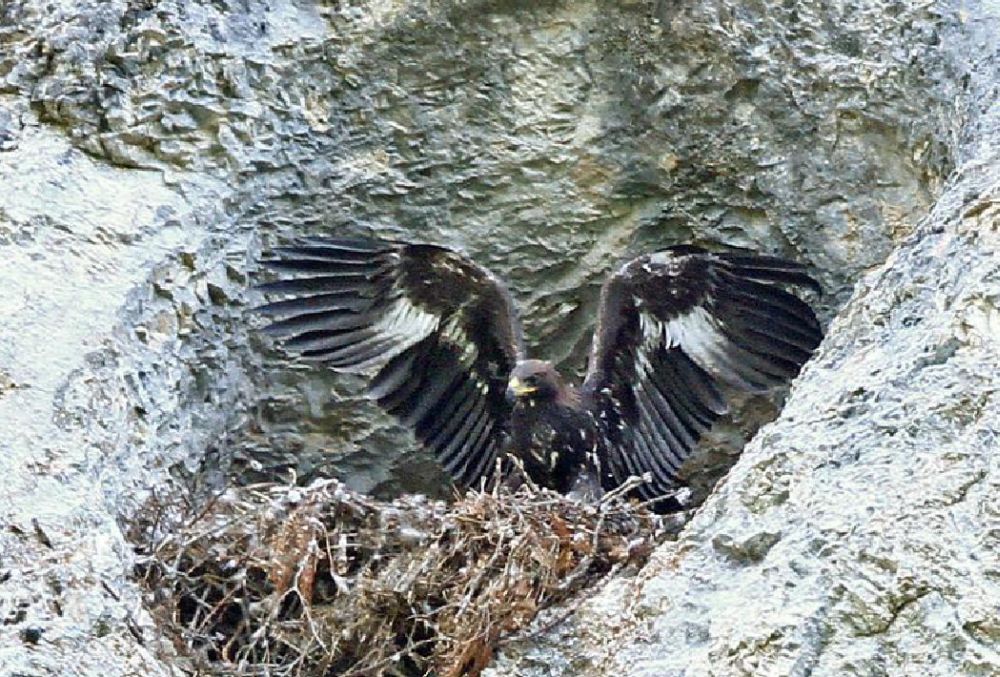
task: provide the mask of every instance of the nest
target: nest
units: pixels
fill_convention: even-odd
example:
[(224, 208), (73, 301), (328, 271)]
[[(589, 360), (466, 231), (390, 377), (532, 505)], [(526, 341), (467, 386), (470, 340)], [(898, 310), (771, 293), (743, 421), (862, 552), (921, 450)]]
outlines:
[(411, 496), (385, 503), (351, 491), (336, 481), (324, 480), (306, 488), (265, 484), (229, 490), (196, 512), (158, 502), (144, 513), (151, 517), (135, 529), (146, 537), (137, 571), (148, 592), (148, 608), (191, 671), (233, 675), (477, 675), (504, 639), (528, 627), (542, 608), (565, 599), (613, 570), (645, 562), (662, 530), (657, 516), (612, 496), (593, 506), (527, 485), (515, 491), (470, 492), (452, 504)]

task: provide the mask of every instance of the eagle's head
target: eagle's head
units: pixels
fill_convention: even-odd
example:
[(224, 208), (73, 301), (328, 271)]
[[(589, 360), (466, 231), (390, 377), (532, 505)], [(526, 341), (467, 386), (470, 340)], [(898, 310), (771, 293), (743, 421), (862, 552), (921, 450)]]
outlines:
[(560, 375), (549, 361), (531, 359), (518, 362), (511, 372), (506, 393), (508, 401), (515, 403), (519, 401), (532, 401), (536, 403), (556, 401), (565, 396), (567, 390)]

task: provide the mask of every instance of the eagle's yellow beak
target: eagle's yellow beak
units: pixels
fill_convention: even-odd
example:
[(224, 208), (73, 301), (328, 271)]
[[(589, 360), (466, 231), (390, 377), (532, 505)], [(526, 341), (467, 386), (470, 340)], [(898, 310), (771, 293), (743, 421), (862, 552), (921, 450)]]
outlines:
[(506, 396), (508, 401), (512, 401), (516, 398), (531, 394), (537, 391), (537, 387), (528, 385), (516, 377), (512, 377), (509, 381), (506, 391)]

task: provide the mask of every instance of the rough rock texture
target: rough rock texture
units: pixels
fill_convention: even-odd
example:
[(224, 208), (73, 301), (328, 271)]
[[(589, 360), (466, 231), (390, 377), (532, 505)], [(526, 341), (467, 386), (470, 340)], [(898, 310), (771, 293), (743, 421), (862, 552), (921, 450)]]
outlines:
[(998, 12), (992, 15), (974, 20), (957, 41), (987, 49), (959, 65), (966, 91), (955, 113), (962, 129), (954, 151), (959, 165), (932, 211), (878, 270), (864, 278), (832, 326), (820, 354), (796, 384), (779, 420), (762, 431), (676, 543), (666, 544), (636, 580), (614, 580), (555, 631), (511, 646), (491, 675), (995, 675), (1000, 669), (1000, 376), (1000, 139)]
[[(954, 93), (954, 78), (934, 56), (943, 14), (931, 6), (880, 1), (859, 8), (710, 2), (388, 2), (317, 4), (306, 2), (42, 2), (18, 0), (7, 4), (9, 56), (0, 68), (11, 91), (79, 148), (117, 166), (164, 170), (196, 192), (204, 175), (219, 178), (231, 192), (213, 224), (229, 259), (241, 263), (251, 234), (268, 242), (295, 234), (368, 231), (423, 238), (464, 248), (510, 281), (526, 314), (529, 336), (541, 357), (559, 358), (570, 372), (582, 369), (600, 282), (621, 257), (679, 240), (747, 246), (813, 263), (828, 292), (822, 303), (827, 317), (843, 302), (860, 273), (880, 263), (927, 209), (951, 161), (945, 122)], [(329, 471), (346, 476), (356, 488), (384, 493), (442, 486), (431, 462), (410, 452), (410, 439), (359, 397), (357, 383), (312, 369), (292, 370), (279, 358), (258, 375), (253, 421), (231, 436), (229, 461), (243, 478), (293, 469), (301, 479)], [(710, 440), (703, 464), (713, 469), (695, 483), (703, 493), (774, 406), (758, 397)], [(261, 360), (251, 355), (244, 370), (252, 372)]]
[[(464, 248), (511, 281), (539, 354), (580, 370), (600, 281), (619, 257), (676, 241), (739, 245), (808, 261), (829, 292), (817, 302), (831, 325), (829, 339), (794, 391), (782, 418), (757, 438), (678, 544), (664, 549), (638, 580), (615, 581), (555, 632), (510, 648), (495, 672), (534, 674), (709, 674), (989, 674), (999, 662), (996, 468), (998, 308), (997, 40), (1000, 12), (995, 2), (938, 5), (905, 0), (853, 3), (690, 0), (647, 2), (391, 1), (316, 3), (299, 0), (9, 0), (0, 6), (0, 435), (0, 668), (14, 675), (168, 673), (129, 576), (129, 550), (118, 525), (151, 490), (176, 491), (190, 475), (339, 472), (358, 487), (384, 493), (436, 486), (433, 469), (403, 433), (357, 396), (357, 384), (285, 361), (252, 336), (246, 314), (247, 274), (261, 246), (296, 234), (372, 232), (440, 241)], [(710, 441), (703, 488), (774, 407), (754, 399)]]

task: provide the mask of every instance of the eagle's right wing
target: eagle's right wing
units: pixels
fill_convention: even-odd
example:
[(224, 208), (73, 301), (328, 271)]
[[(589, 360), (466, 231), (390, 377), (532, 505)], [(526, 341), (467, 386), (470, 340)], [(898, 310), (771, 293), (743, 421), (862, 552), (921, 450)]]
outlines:
[(723, 383), (748, 391), (761, 391), (794, 378), (821, 340), (821, 329), (810, 306), (774, 283), (819, 287), (799, 264), (771, 257), (726, 253), (714, 254), (696, 247), (681, 246), (637, 258), (623, 265), (604, 285), (587, 375), (583, 389), (610, 437), (608, 457), (602, 460), (602, 482), (607, 488), (619, 485), (631, 475), (651, 474), (652, 481), (638, 488), (645, 498), (660, 497), (676, 486), (677, 472), (704, 433), (727, 408), (718, 386)]
[(377, 371), (370, 385), (370, 395), (385, 409), (407, 425), (458, 482), (470, 486), (492, 467), (507, 428), (511, 408), (504, 396), (509, 373), (524, 353), (521, 327), (508, 290), (493, 274), (456, 252), (437, 246), (368, 239), (318, 239), (274, 250), (275, 258), (263, 262), (268, 269), (292, 275), (258, 286), (262, 292), (287, 296), (258, 309), (277, 319), (264, 330), (281, 340), (286, 349), (344, 372)]

